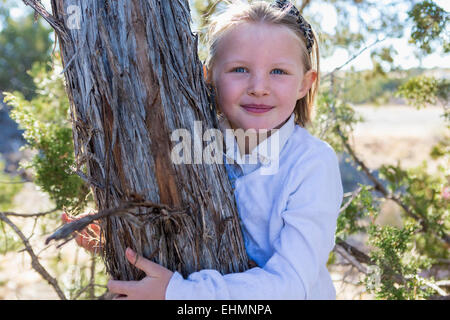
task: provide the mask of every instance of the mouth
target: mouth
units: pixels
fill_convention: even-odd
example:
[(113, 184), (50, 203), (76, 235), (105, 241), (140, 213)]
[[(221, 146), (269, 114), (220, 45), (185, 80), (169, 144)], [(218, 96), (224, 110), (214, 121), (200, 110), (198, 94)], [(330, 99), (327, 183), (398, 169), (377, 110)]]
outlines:
[(248, 104), (244, 105), (241, 105), (242, 109), (243, 107), (247, 112), (260, 114), (263, 113), (267, 112), (274, 108), (273, 106), (264, 105), (260, 104)]

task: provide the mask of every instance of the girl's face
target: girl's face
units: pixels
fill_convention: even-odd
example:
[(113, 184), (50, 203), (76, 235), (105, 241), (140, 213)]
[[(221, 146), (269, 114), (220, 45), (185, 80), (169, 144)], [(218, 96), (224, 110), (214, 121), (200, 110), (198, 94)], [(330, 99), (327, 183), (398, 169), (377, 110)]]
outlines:
[(245, 130), (250, 129), (271, 129), (281, 127), (293, 112), (297, 100), (305, 96), (315, 79), (315, 71), (310, 71), (304, 75), (301, 59), (302, 48), (296, 35), (288, 27), (261, 23), (243, 23), (228, 32), (219, 43), (212, 74), (214, 83), (217, 89), (217, 96), (219, 107), (234, 129), (241, 128)]

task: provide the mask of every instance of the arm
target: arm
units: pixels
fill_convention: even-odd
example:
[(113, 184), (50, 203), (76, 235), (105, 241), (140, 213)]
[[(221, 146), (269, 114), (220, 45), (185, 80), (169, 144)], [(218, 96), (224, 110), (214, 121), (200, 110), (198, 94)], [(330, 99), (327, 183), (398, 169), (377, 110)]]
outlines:
[(186, 280), (179, 273), (175, 272), (170, 280), (166, 292), (166, 299), (306, 299), (312, 287), (318, 279), (320, 267), (325, 265), (330, 252), (334, 245), (334, 236), (337, 218), (343, 195), (342, 185), (337, 158), (333, 149), (325, 147), (310, 155), (310, 161), (302, 162), (295, 170), (299, 170), (299, 175), (292, 175), (293, 179), (288, 185), (296, 186), (291, 193), (285, 210), (281, 214), (284, 224), (278, 237), (272, 243), (274, 253), (264, 266), (253, 268), (241, 273), (228, 274), (223, 276), (215, 270), (203, 270), (191, 274)]

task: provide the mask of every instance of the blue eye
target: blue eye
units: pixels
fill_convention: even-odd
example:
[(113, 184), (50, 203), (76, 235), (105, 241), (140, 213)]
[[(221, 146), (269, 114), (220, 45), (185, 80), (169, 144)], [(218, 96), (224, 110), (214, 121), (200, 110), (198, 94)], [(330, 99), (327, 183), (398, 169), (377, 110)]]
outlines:
[(272, 71), (279, 71), (281, 72), (276, 74), (285, 74), (285, 72), (283, 70), (279, 69), (275, 69)]
[[(240, 73), (245, 72), (246, 72), (246, 68), (242, 67), (237, 67), (232, 70), (234, 72)], [(271, 71), (276, 71), (275, 75), (276, 74), (280, 75), (282, 74), (286, 74), (286, 72), (281, 69), (275, 69)]]
[(234, 68), (233, 71), (236, 72), (240, 72), (238, 71), (236, 70), (244, 70), (245, 73), (245, 68), (241, 67), (236, 67), (238, 68)]

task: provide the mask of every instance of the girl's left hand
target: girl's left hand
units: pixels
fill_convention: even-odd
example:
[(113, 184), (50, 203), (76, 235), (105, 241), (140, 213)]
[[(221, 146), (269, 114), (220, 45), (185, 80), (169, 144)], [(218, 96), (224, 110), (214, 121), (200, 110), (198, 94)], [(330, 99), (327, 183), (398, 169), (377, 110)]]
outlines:
[(135, 266), (146, 273), (146, 277), (139, 281), (126, 281), (110, 280), (107, 286), (110, 292), (118, 295), (113, 300), (165, 300), (166, 289), (173, 274), (173, 272), (156, 263), (153, 262), (141, 256), (136, 255), (134, 251), (127, 247), (126, 252), (126, 258)]

